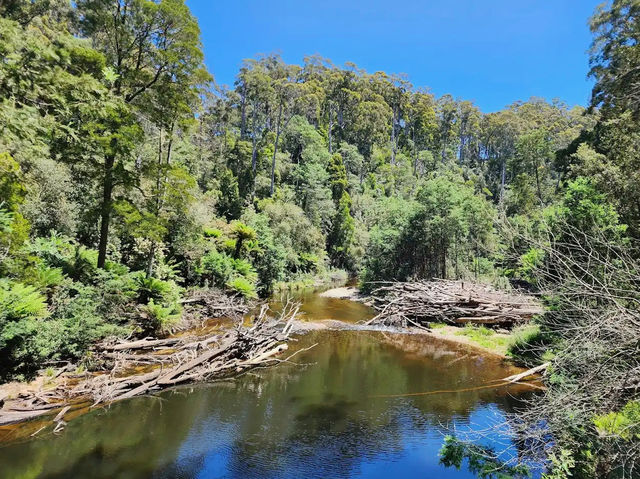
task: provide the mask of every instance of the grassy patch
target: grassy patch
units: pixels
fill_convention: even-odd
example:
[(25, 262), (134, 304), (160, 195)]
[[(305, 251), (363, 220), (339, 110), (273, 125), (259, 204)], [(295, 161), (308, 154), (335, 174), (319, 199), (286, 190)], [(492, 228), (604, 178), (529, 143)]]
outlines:
[(443, 329), (447, 327), (448, 326), (444, 323), (443, 323), (434, 322), (430, 323), (430, 328), (435, 329)]
[(498, 334), (494, 331), (484, 326), (475, 326), (471, 324), (467, 324), (466, 326), (456, 333), (456, 335), (466, 337), (480, 346), (502, 354), (507, 352), (510, 342), (511, 337), (504, 335)]
[(555, 339), (552, 334), (543, 332), (537, 324), (529, 324), (515, 329), (512, 333), (512, 340), (509, 345), (507, 354), (517, 362), (523, 365), (531, 367), (535, 366), (553, 358), (553, 351), (552, 346)]

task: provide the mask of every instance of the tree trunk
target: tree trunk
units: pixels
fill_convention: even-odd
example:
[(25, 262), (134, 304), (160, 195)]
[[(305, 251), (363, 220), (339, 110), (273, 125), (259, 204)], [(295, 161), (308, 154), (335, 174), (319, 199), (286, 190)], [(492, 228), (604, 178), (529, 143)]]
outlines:
[(272, 197), (274, 193), (275, 187), (275, 170), (277, 149), (279, 140), (282, 115), (283, 107), (282, 102), (280, 103), (276, 131), (276, 137), (274, 146), (274, 150), (272, 160), (271, 175), (270, 196)]
[(332, 111), (333, 109), (331, 103), (329, 106), (329, 114), (328, 135), (328, 144), (329, 154), (332, 154), (332, 136), (333, 120)]
[(104, 268), (106, 260), (107, 247), (111, 213), (112, 205), (113, 181), (113, 170), (115, 163), (115, 155), (109, 155), (105, 158), (103, 184), (103, 198), (101, 208), (101, 222), (97, 264), (98, 268)]
[(505, 191), (506, 177), (506, 159), (503, 159), (501, 169), (501, 179), (500, 196), (499, 201), (501, 205), (503, 204), (504, 200)]
[(396, 128), (398, 112), (396, 107), (393, 113), (392, 123), (391, 138), (392, 147), (391, 166), (395, 166), (396, 161), (397, 147)]
[(412, 138), (414, 153), (413, 176), (418, 177), (417, 173), (418, 161), (419, 159), (418, 150), (415, 138), (415, 126), (412, 130)]
[[(158, 156), (157, 162), (158, 164), (158, 168), (156, 180), (156, 188), (155, 211), (156, 218), (158, 217), (160, 209), (160, 190), (162, 185), (161, 182), (161, 167), (163, 159), (163, 131), (161, 127), (159, 131)], [(147, 279), (151, 277), (153, 273), (153, 265), (156, 245), (155, 240), (152, 239), (147, 259), (146, 274)]]
[(257, 131), (256, 124), (257, 118), (256, 120), (257, 114), (257, 102), (254, 102), (253, 108), (252, 121), (252, 172), (254, 181), (255, 183), (255, 177), (257, 169)]
[(539, 200), (542, 204), (542, 196), (540, 183), (539, 176), (539, 168), (537, 163), (536, 162), (535, 169), (535, 175), (537, 188), (538, 198), (539, 196)]
[(241, 90), (241, 122), (240, 135), (241, 139), (245, 139), (246, 129), (246, 85)]
[[(158, 159), (158, 165), (159, 167), (156, 186), (156, 201), (155, 212), (156, 218), (159, 218), (163, 205), (165, 186), (168, 179), (165, 171), (164, 179), (161, 179), (161, 174), (162, 172), (160, 167), (162, 162), (162, 130), (160, 130), (159, 154)], [(147, 260), (146, 277), (149, 278), (153, 275), (153, 268), (157, 246), (156, 241), (152, 239)], [(170, 136), (167, 147), (166, 158), (166, 165), (170, 165), (172, 151), (173, 133), (174, 126), (172, 125), (169, 131)]]

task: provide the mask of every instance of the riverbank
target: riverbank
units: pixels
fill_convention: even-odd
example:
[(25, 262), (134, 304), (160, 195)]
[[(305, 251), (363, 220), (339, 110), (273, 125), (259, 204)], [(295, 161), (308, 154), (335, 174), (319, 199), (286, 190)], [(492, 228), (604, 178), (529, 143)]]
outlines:
[(65, 415), (80, 404), (91, 403), (93, 407), (111, 403), (186, 383), (201, 382), (230, 377), (253, 368), (278, 362), (277, 356), (288, 349), (287, 341), (298, 312), (298, 307), (294, 305), (283, 308), (274, 318), (270, 313), (267, 305), (263, 305), (247, 326), (243, 326), (241, 318), (234, 328), (199, 328), (164, 338), (146, 338), (125, 341), (119, 340), (101, 343), (94, 347), (92, 360), (101, 367), (91, 372), (84, 370), (81, 366), (70, 364), (56, 370), (50, 369), (31, 383), (19, 383), (15, 382), (0, 386), (0, 426), (18, 423), (58, 412), (53, 421), (57, 430), (65, 426)]
[(334, 288), (321, 292), (320, 295), (322, 297), (331, 298), (352, 300), (356, 301), (365, 298), (360, 293), (357, 287), (350, 286), (344, 286), (340, 287)]
[[(530, 322), (531, 315), (540, 311), (533, 298), (516, 295), (496, 294), (493, 290), (488, 290), (492, 301), (497, 301), (498, 307), (492, 308), (491, 313), (500, 321), (501, 306), (508, 320), (516, 316), (524, 318), (520, 325), (514, 326), (510, 324), (505, 328), (490, 328), (481, 323), (471, 322), (471, 318), (463, 318), (470, 320), (465, 324), (452, 316), (452, 324), (424, 320), (422, 313), (414, 310), (427, 302), (424, 297), (415, 296), (416, 289), (407, 283), (407, 290), (414, 292), (412, 296), (401, 298), (408, 303), (406, 309), (413, 312), (415, 316), (410, 315), (402, 321), (388, 321), (388, 317), (392, 316), (388, 306), (398, 299), (395, 298), (386, 303), (380, 299), (362, 294), (357, 287), (349, 286), (336, 287), (319, 293), (321, 297), (341, 299), (360, 302), (374, 306), (377, 300), (379, 314), (367, 323), (393, 327), (415, 333), (424, 333), (444, 341), (471, 346), (488, 354), (506, 359), (510, 358), (509, 350), (514, 344), (525, 341), (537, 332), (539, 328)], [(468, 291), (462, 301), (469, 304), (479, 303), (477, 297), (473, 297), (473, 293), (486, 287), (470, 283), (463, 287)], [(519, 306), (523, 304), (528, 306), (522, 315), (512, 304)], [(469, 309), (460, 309), (458, 316), (472, 315)], [(442, 301), (448, 307), (455, 302), (451, 296)], [(486, 311), (476, 314), (486, 320)], [(419, 305), (413, 305), (410, 301), (417, 301)], [(417, 289), (421, 294), (424, 289)], [(403, 311), (401, 315), (407, 314)]]
[[(497, 358), (418, 334), (394, 334), (384, 331), (341, 331), (321, 330), (294, 337), (287, 355), (300, 351), (291, 361), (273, 367), (259, 368), (228, 380), (178, 387), (100, 408), (76, 411), (81, 414), (56, 435), (50, 426), (32, 438), (28, 437), (46, 424), (40, 419), (0, 430), (0, 467), (2, 479), (59, 477), (108, 479), (121, 476), (134, 479), (186, 477), (277, 478), (320, 477), (383, 477), (465, 479), (469, 474), (440, 466), (437, 452), (442, 445), (443, 425), (453, 428), (498, 421), (518, 404), (516, 398), (532, 390), (528, 385), (508, 384), (496, 387), (500, 380), (520, 370)], [(362, 474), (364, 467), (372, 474)]]
[[(482, 327), (463, 327), (434, 323), (428, 328), (411, 326), (404, 328), (369, 324), (369, 319), (376, 313), (366, 304), (370, 301), (354, 287), (342, 286), (320, 292), (306, 293), (297, 299), (302, 302), (300, 314), (295, 313), (286, 320), (286, 334), (274, 330), (260, 340), (260, 348), (249, 352), (244, 343), (238, 351), (241, 357), (229, 352), (242, 340), (246, 343), (254, 324), (247, 319), (239, 322), (245, 326), (235, 339), (228, 337), (235, 322), (210, 319), (196, 328), (187, 330), (168, 338), (109, 344), (93, 359), (108, 358), (112, 365), (100, 372), (89, 372), (77, 365), (69, 365), (64, 368), (46, 370), (32, 383), (11, 383), (0, 386), (0, 398), (7, 400), (0, 410), (0, 425), (25, 421), (42, 415), (47, 417), (69, 406), (53, 423), (57, 425), (65, 420), (78, 415), (77, 408), (100, 404), (148, 393), (177, 384), (233, 376), (259, 364), (273, 364), (281, 362), (273, 356), (283, 352), (288, 334), (302, 335), (321, 330), (379, 331), (383, 333), (409, 333), (413, 336), (425, 335), (444, 343), (469, 347), (483, 355), (503, 360), (508, 357), (507, 348), (520, 333), (495, 331)], [(270, 305), (277, 314), (294, 298), (288, 297)], [(195, 296), (188, 305), (194, 307), (203, 299)]]

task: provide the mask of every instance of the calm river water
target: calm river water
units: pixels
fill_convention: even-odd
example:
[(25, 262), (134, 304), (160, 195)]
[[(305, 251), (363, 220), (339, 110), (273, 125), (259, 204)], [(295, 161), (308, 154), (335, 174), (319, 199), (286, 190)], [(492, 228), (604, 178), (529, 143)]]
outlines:
[[(87, 413), (71, 421), (59, 436), (45, 431), (35, 438), (7, 441), (7, 437), (15, 437), (15, 430), (0, 430), (0, 478), (297, 478), (473, 478), (466, 470), (447, 469), (440, 465), (437, 453), (448, 430), (454, 426), (460, 429), (486, 428), (515, 406), (521, 391), (512, 387), (414, 395), (418, 393), (469, 389), (509, 375), (514, 371), (498, 359), (484, 356), (466, 347), (444, 343), (426, 336), (373, 331), (341, 331), (317, 330), (298, 337), (291, 350), (318, 344), (292, 359), (299, 365), (287, 364), (253, 371), (234, 380), (166, 391), (155, 396), (136, 398)], [(314, 293), (304, 295), (303, 312), (307, 318), (355, 321), (372, 316), (368, 307), (351, 301), (324, 298)], [(497, 434), (490, 441), (504, 440)]]

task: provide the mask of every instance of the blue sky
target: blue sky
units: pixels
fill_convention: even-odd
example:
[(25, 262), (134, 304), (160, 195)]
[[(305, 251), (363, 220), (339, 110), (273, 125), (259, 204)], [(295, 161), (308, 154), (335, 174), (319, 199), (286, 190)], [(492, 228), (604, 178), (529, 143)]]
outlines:
[(207, 65), (219, 84), (232, 85), (242, 60), (263, 53), (278, 52), (288, 63), (301, 63), (304, 56), (317, 53), (339, 65), (350, 60), (370, 72), (381, 70), (391, 73), (406, 73), (415, 86), (429, 87), (437, 96), (448, 93), (456, 97), (472, 100), (485, 112), (498, 110), (516, 100), (537, 96), (561, 99), (570, 104), (587, 104), (592, 84), (586, 77), (588, 66), (587, 50), (592, 39), (586, 22), (601, 0), (334, 0), (315, 1), (293, 0), (187, 0), (201, 27)]

